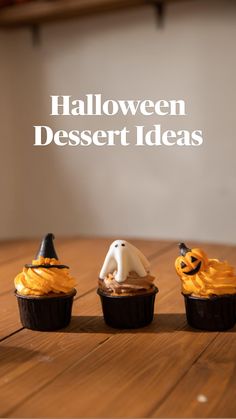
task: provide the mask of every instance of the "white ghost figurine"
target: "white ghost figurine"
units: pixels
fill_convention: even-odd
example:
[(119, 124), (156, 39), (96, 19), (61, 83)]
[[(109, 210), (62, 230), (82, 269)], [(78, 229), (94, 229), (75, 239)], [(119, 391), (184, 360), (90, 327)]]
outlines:
[(150, 265), (149, 262), (143, 254), (136, 247), (124, 240), (115, 240), (111, 245), (107, 254), (103, 265), (100, 274), (100, 278), (103, 279), (110, 273), (116, 272), (115, 276), (115, 280), (120, 283), (125, 281), (127, 277), (131, 271), (135, 271), (140, 277), (145, 277), (149, 272)]

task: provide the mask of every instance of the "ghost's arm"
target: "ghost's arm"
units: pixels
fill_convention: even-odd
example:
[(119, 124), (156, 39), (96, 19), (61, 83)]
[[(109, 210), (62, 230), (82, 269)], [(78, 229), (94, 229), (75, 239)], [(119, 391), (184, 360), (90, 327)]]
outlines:
[(137, 254), (135, 255), (135, 259), (133, 259), (133, 271), (134, 269), (136, 273), (141, 277), (145, 277), (147, 275), (147, 271), (144, 266), (141, 260)]
[(151, 271), (150, 270), (150, 264), (146, 257), (143, 254), (140, 250), (136, 248), (136, 253), (140, 260), (142, 264), (146, 271), (147, 272)]
[(113, 272), (116, 268), (116, 262), (113, 255), (109, 252), (108, 253), (105, 259), (99, 276), (101, 279), (105, 279), (105, 278), (109, 273), (113, 273)]

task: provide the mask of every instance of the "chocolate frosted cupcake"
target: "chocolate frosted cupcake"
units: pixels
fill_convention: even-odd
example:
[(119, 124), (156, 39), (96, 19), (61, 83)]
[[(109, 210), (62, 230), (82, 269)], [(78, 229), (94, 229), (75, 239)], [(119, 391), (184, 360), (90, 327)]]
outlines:
[(233, 269), (226, 261), (222, 262), (216, 259), (208, 259), (207, 255), (200, 249), (190, 249), (183, 243), (179, 243), (180, 255), (176, 260), (175, 265), (176, 271), (182, 282), (182, 293), (185, 299), (186, 314), (189, 325), (195, 328), (199, 329), (215, 331), (225, 330), (233, 327), (236, 322), (236, 277)]
[(155, 278), (149, 274), (149, 263), (145, 256), (133, 245), (123, 240), (116, 240), (111, 245), (107, 254), (99, 276), (98, 293), (101, 299), (104, 317), (105, 322), (110, 326), (116, 328), (139, 328), (147, 325), (153, 320), (154, 304), (156, 294), (158, 290), (153, 283)]
[(35, 330), (48, 331), (60, 329), (65, 327), (70, 323), (73, 298), (76, 293), (75, 287), (76, 283), (75, 279), (69, 275), (69, 267), (60, 263), (55, 250), (53, 242), (54, 237), (51, 233), (46, 235), (42, 242), (39, 250), (34, 261), (30, 264), (25, 265), (22, 272), (17, 275), (14, 281), (16, 291), (15, 294), (17, 298), (22, 325), (27, 328)]

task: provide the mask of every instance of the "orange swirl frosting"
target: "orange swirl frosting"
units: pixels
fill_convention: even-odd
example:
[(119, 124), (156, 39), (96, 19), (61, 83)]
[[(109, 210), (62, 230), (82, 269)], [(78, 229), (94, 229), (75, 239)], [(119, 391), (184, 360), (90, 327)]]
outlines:
[(204, 297), (208, 298), (214, 296), (218, 296), (232, 294), (236, 294), (236, 278), (233, 267), (226, 261), (220, 261), (217, 259), (209, 259), (205, 252), (199, 248), (189, 248), (185, 243), (181, 242), (179, 245), (180, 255), (175, 262), (175, 269), (182, 282), (182, 294), (191, 295), (198, 297)]
[(39, 265), (61, 265), (59, 260), (54, 258), (45, 258), (40, 256), (35, 260), (31, 263), (36, 267), (29, 267), (25, 266), (22, 272), (17, 275), (14, 281), (15, 287), (18, 294), (25, 295), (33, 295), (38, 296), (47, 295), (50, 293), (67, 293), (72, 291), (76, 284), (76, 280), (71, 276), (69, 274), (69, 268), (65, 267), (61, 268), (53, 267), (39, 267)]
[(234, 269), (226, 261), (222, 262), (216, 259), (209, 259), (207, 269), (200, 271), (196, 275), (188, 277), (184, 276), (181, 277), (182, 281), (182, 292), (185, 294), (189, 294), (204, 297), (210, 297), (214, 295), (236, 294), (236, 277), (234, 273)]

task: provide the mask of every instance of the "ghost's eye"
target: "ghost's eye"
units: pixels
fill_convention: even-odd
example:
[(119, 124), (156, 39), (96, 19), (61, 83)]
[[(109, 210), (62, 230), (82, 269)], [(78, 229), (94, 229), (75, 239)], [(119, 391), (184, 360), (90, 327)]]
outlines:
[(116, 244), (115, 247), (118, 247), (118, 244)]
[(125, 246), (124, 242), (123, 244), (122, 242), (122, 246)]

